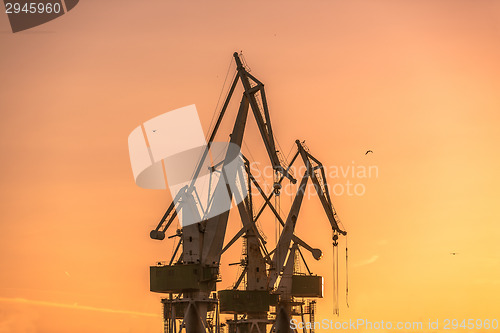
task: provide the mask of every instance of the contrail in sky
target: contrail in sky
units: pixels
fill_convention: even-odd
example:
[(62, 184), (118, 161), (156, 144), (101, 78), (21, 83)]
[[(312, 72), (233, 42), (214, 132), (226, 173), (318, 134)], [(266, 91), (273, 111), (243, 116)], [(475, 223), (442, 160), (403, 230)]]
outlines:
[(30, 300), (21, 298), (6, 298), (0, 297), (0, 302), (4, 302), (21, 304), (34, 305), (40, 306), (61, 308), (92, 311), (120, 314), (149, 317), (160, 317), (160, 315), (152, 313), (136, 312), (135, 311), (121, 310), (102, 308), (81, 305), (75, 304), (72, 305), (68, 304), (57, 303), (51, 302)]
[(354, 267), (358, 267), (366, 265), (371, 264), (378, 260), (379, 256), (377, 255), (373, 255), (371, 258), (367, 259), (353, 265)]

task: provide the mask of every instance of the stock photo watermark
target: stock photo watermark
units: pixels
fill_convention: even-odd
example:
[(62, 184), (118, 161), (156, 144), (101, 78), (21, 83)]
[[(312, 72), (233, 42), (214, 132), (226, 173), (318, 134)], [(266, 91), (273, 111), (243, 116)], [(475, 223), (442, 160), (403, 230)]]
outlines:
[(13, 34), (14, 33), (30, 29), (46, 23), (55, 19), (67, 13), (75, 7), (79, 2), (79, 0), (4, 0), (5, 14), (7, 14)]
[[(302, 155), (304, 164), (289, 167), (265, 165), (247, 160), (242, 154), (239, 145), (226, 142), (207, 142), (194, 104), (184, 107), (164, 113), (146, 121), (131, 132), (128, 138), (130, 160), (135, 181), (140, 187), (152, 189), (169, 189), (176, 204), (175, 208), (182, 219), (183, 226), (196, 223), (219, 215), (230, 210), (233, 205), (243, 202), (248, 195), (255, 196), (268, 195), (273, 192), (276, 198), (281, 195), (292, 197), (300, 194), (307, 199), (317, 196), (345, 196), (364, 196), (367, 190), (366, 185), (367, 180), (378, 178), (380, 169), (375, 165), (360, 165), (356, 164), (323, 166), (305, 150), (297, 139), (298, 150)], [(291, 181), (282, 181), (288, 177)]]
[(398, 322), (380, 320), (376, 321), (365, 319), (351, 319), (344, 321), (335, 321), (326, 318), (320, 321), (299, 321), (295, 319), (290, 319), (290, 328), (295, 330), (300, 329), (312, 329), (335, 330), (403, 330), (407, 331), (436, 330), (440, 329), (449, 330), (455, 330), (459, 329), (470, 330), (494, 330), (498, 329), (499, 325), (498, 319), (430, 319), (426, 321), (396, 321)]
[[(379, 169), (377, 165), (358, 165), (353, 161), (348, 165), (339, 165), (323, 166), (323, 171), (327, 181), (329, 194), (335, 196), (361, 196), (365, 195), (367, 188), (365, 182), (370, 179), (377, 179), (379, 176)], [(250, 171), (255, 178), (263, 180), (261, 186), (265, 192), (272, 190), (275, 183), (269, 181), (275, 175), (275, 171), (271, 166), (267, 165), (263, 166), (260, 162), (250, 162)], [(280, 193), (289, 196), (293, 196), (297, 191), (298, 184), (293, 184), (288, 182), (280, 186)], [(317, 196), (317, 189), (313, 183), (309, 183), (305, 190), (304, 196), (308, 198)], [(290, 170), (293, 175), (303, 175), (308, 171), (305, 165), (291, 167)], [(317, 178), (321, 179), (322, 171), (316, 169)], [(258, 192), (252, 191), (252, 195), (258, 195)]]

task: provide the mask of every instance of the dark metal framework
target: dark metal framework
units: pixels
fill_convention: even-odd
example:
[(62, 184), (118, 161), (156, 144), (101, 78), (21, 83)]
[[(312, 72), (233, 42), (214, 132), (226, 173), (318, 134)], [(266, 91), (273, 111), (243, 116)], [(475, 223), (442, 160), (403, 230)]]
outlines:
[[(229, 211), (178, 230), (170, 238), (180, 238), (168, 265), (151, 266), (151, 291), (168, 293), (168, 298), (163, 299), (165, 332), (172, 333), (221, 332), (221, 327), (226, 327), (229, 333), (260, 332), (292, 332), (289, 324), (291, 316), (300, 316), (303, 321), (306, 314), (313, 320), (316, 302), (309, 299), (323, 296), (319, 286), (323, 279), (311, 273), (300, 248), (308, 250), (317, 261), (322, 257), (321, 250), (314, 248), (294, 234), (296, 224), (308, 181), (312, 183), (331, 226), (334, 247), (338, 237), (347, 233), (339, 227), (340, 221), (332, 203), (323, 166), (310, 152), (303, 142), (296, 140), (297, 151), (287, 166), (277, 154), (264, 87), (262, 83), (247, 71), (238, 54), (234, 53), (237, 72), (192, 179), (198, 176), (214, 141), (238, 82), (242, 83), (244, 90), (230, 139), (231, 143), (241, 148), (249, 109), (251, 109), (272, 166), (278, 176), (270, 193), (266, 193), (251, 172), (250, 162), (243, 154), (244, 172), (235, 175), (247, 185), (248, 195), (236, 206), (243, 226), (224, 247), (224, 241)], [(241, 237), (244, 241), (245, 258), (239, 263), (244, 269), (231, 290), (219, 291), (218, 295), (214, 293), (219, 276), (218, 272), (221, 256)], [(300, 158), (306, 167), (287, 217), (282, 217), (270, 200), (280, 194), (281, 184), (286, 179), (295, 184), (297, 181), (291, 173), (291, 167)], [(191, 200), (191, 205), (197, 205), (194, 181), (178, 193), (156, 227), (150, 234), (151, 238), (161, 240), (177, 216), (180, 203)], [(275, 248), (269, 252), (264, 238), (256, 225), (266, 208), (270, 209), (283, 228)], [(254, 188), (264, 200), (262, 207), (254, 215), (254, 205), (251, 193)], [(307, 270), (307, 274), (297, 274), (294, 269), (298, 260), (302, 260)], [(223, 163), (212, 166), (213, 171), (236, 157), (228, 151)], [(221, 324), (219, 319), (220, 313), (233, 314), (233, 319)], [(225, 186), (230, 195), (234, 195), (221, 176), (217, 186)], [(243, 290), (240, 284), (246, 280)]]

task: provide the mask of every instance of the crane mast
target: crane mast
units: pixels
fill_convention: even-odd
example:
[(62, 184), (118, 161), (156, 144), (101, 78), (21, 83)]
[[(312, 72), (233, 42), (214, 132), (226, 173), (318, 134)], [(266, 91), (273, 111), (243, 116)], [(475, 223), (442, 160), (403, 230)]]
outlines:
[[(150, 267), (150, 291), (169, 295), (163, 299), (165, 332), (172, 333), (222, 332), (223, 326), (228, 333), (277, 332), (282, 333), (291, 332), (290, 319), (295, 315), (314, 317), (315, 301), (306, 299), (323, 297), (323, 277), (311, 274), (306, 263), (308, 273), (299, 275), (293, 270), (299, 257), (305, 262), (301, 249), (308, 250), (317, 261), (323, 256), (321, 250), (314, 248), (298, 237), (294, 232), (308, 182), (312, 183), (331, 226), (335, 247), (339, 235), (347, 235), (339, 226), (339, 220), (331, 200), (323, 166), (309, 151), (303, 142), (296, 141), (297, 150), (288, 166), (281, 161), (277, 152), (263, 83), (247, 71), (238, 53), (234, 53), (237, 71), (217, 120), (196, 168), (192, 182), (180, 190), (174, 198), (155, 229), (150, 232), (151, 239), (162, 240), (176, 218), (201, 221), (184, 226), (169, 237), (177, 239), (176, 248), (168, 264), (160, 264)], [(221, 175), (216, 182), (214, 193), (227, 192), (229, 198), (234, 197), (242, 227), (225, 246), (224, 242), (231, 206), (226, 203), (222, 213), (207, 217), (198, 208), (200, 199), (196, 197), (195, 180), (206, 165), (217, 134), (238, 82), (243, 85), (243, 92), (228, 144), (239, 149), (227, 149), (224, 157), (218, 165), (211, 166), (211, 170), (221, 167)], [(240, 152), (242, 145), (250, 108), (255, 119), (271, 165), (277, 177), (272, 191), (267, 194), (252, 173), (249, 160)], [(243, 239), (245, 257), (238, 264), (242, 266), (242, 271), (233, 288), (216, 292), (216, 284), (220, 279), (219, 268), (222, 255), (239, 239)], [(285, 179), (293, 184), (297, 182), (291, 171), (292, 164), (301, 159), (306, 170), (300, 181), (289, 212), (284, 218), (270, 200), (275, 196), (279, 196), (282, 183)], [(267, 243), (257, 224), (265, 209), (269, 209), (283, 228), (275, 248), (270, 251), (266, 248)], [(264, 204), (255, 214), (252, 194), (253, 189), (263, 198)], [(244, 194), (228, 185), (227, 178), (236, 179), (246, 186)], [(239, 169), (223, 168), (228, 164), (240, 158), (244, 168)], [(230, 314), (234, 317), (225, 323), (220, 323), (220, 314)], [(242, 280), (246, 282), (242, 288)]]

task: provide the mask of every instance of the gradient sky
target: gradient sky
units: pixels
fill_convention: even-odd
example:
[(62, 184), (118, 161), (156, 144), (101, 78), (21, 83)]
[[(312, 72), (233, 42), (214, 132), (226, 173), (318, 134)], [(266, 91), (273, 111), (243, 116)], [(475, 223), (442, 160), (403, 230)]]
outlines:
[[(148, 265), (168, 258), (172, 250), (172, 241), (154, 242), (148, 236), (168, 205), (169, 193), (138, 188), (134, 183), (128, 155), (127, 136), (135, 127), (160, 113), (196, 103), (203, 127), (208, 129), (233, 51), (242, 50), (253, 74), (265, 83), (275, 135), (287, 153), (295, 139), (306, 139), (310, 149), (325, 165), (378, 167), (378, 177), (351, 180), (366, 187), (364, 196), (337, 195), (333, 201), (349, 233), (349, 309), (342, 293), (340, 320), (364, 318), (376, 321), (410, 321), (434, 319), (500, 318), (500, 214), (499, 210), (500, 166), (500, 2), (480, 0), (304, 1), (242, 2), (116, 1), (85, 0), (69, 13), (56, 20), (24, 32), (11, 34), (6, 14), (0, 14), (0, 157), (0, 333), (76, 333), (161, 332), (161, 297), (148, 292)], [(313, 272), (326, 277), (326, 298), (320, 300), (318, 318), (332, 318), (332, 255), (329, 224), (314, 197), (302, 209), (296, 231), (303, 239), (324, 250), (324, 258), (316, 263), (308, 256)], [(240, 248), (235, 247), (224, 259), (222, 289), (232, 285), (237, 274), (226, 265), (239, 259)], [(265, 150), (252, 124), (245, 139), (256, 158)], [(341, 243), (341, 290), (344, 286), (344, 239)], [(228, 232), (231, 236), (239, 227), (234, 218)], [(265, 229), (274, 229), (274, 219), (268, 219)], [(329, 180), (331, 184), (346, 182), (343, 177)]]

